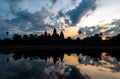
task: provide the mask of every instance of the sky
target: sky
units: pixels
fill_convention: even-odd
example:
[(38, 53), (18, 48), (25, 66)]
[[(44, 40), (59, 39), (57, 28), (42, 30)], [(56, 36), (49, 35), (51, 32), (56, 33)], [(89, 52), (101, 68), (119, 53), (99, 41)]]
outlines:
[[(53, 28), (57, 28), (60, 32), (62, 30), (65, 34), (66, 37), (71, 36), (71, 37), (84, 36), (89, 36), (93, 35), (97, 33), (101, 33), (101, 31), (104, 35), (113, 36), (118, 34), (120, 30), (120, 6), (120, 0), (0, 0), (0, 37), (4, 37), (5, 36), (5, 32), (9, 30), (10, 34), (16, 34), (14, 33), (21, 34), (31, 34), (29, 33), (38, 34), (42, 34), (46, 29), (49, 33)], [(80, 32), (81, 30), (81, 34)]]

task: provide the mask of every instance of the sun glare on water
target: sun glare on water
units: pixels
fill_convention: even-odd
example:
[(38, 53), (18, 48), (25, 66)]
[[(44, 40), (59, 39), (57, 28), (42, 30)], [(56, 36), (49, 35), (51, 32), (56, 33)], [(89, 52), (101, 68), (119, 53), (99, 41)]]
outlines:
[(104, 52), (100, 54), (102, 55), (100, 56), (107, 56), (109, 54), (105, 52)]

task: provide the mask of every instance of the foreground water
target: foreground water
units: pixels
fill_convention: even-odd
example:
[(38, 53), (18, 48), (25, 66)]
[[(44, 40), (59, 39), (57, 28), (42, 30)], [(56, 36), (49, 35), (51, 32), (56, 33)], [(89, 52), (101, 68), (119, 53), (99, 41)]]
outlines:
[(80, 54), (78, 55), (74, 53), (72, 54), (64, 54), (62, 59), (62, 61), (60, 57), (56, 58), (56, 60), (58, 61), (54, 62), (55, 58), (50, 56), (46, 58), (46, 57), (40, 58), (36, 56), (36, 58), (26, 57), (23, 55), (18, 58), (20, 59), (16, 59), (16, 57), (15, 53), (11, 53), (7, 54), (1, 53), (0, 56), (0, 79), (120, 79), (120, 60), (119, 62), (116, 58), (109, 55), (105, 52), (102, 52), (100, 58), (102, 59), (99, 59), (98, 57), (97, 62), (95, 58), (92, 58), (89, 56), (84, 55)]

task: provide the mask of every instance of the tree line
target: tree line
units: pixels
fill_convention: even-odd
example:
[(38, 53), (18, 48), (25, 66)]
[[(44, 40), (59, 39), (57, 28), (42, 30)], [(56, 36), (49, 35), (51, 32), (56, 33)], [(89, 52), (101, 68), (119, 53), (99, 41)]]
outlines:
[(0, 40), (0, 45), (120, 45), (120, 34), (119, 34), (116, 36), (112, 37), (108, 40), (103, 40), (102, 37), (102, 33), (98, 34), (96, 34), (93, 36), (87, 37), (83, 39), (80, 39), (79, 37), (76, 39), (71, 39), (71, 37), (69, 37), (65, 39), (64, 36), (64, 34), (61, 30), (60, 34), (57, 34), (57, 30), (55, 29), (53, 30), (53, 34), (51, 35), (47, 33), (47, 31), (44, 32), (44, 34), (40, 35), (33, 34), (25, 35), (14, 34), (12, 37), (12, 38), (7, 37), (9, 36), (9, 32), (6, 32), (7, 38), (1, 39)]

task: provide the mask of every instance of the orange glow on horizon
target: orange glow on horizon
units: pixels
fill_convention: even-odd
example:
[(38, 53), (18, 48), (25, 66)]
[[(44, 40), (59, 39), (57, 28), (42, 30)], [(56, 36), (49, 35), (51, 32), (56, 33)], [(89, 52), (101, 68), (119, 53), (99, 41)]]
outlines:
[(102, 55), (100, 56), (107, 56), (109, 54), (105, 52), (104, 52), (100, 54)]
[(104, 40), (109, 40), (111, 38), (104, 36), (102, 36), (101, 39)]
[(106, 40), (106, 37), (102, 37), (102, 40)]
[(70, 32), (65, 32), (64, 34), (65, 38), (69, 37), (73, 37), (77, 35), (76, 33)]
[(79, 35), (78, 34), (78, 28), (76, 27), (67, 27), (64, 32), (64, 36), (67, 37), (71, 37)]
[[(64, 35), (65, 38), (69, 37), (73, 37), (78, 35), (78, 28), (76, 27), (68, 27), (63, 31)], [(51, 36), (53, 33), (53, 29), (47, 30), (48, 34), (49, 32)], [(61, 30), (59, 29), (57, 29), (57, 34), (60, 34)]]

